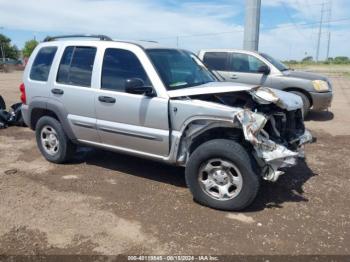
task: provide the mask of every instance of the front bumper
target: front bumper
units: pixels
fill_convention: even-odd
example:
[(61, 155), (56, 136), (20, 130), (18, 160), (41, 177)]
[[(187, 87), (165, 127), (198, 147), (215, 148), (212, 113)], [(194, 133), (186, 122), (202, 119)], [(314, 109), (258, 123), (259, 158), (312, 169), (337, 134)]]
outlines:
[(312, 100), (313, 105), (312, 109), (316, 111), (321, 111), (330, 108), (331, 106), (332, 101), (333, 97), (333, 93), (331, 90), (330, 92), (320, 93), (314, 92), (310, 92), (310, 93)]
[(266, 116), (260, 113), (256, 113), (246, 109), (237, 113), (236, 116), (242, 127), (245, 139), (253, 145), (256, 154), (254, 154), (258, 164), (262, 170), (261, 174), (263, 179), (274, 182), (284, 173), (280, 168), (291, 167), (297, 164), (297, 158), (304, 158), (304, 145), (315, 141), (311, 134), (308, 130), (304, 130), (303, 134), (293, 140), (293, 144), (297, 147), (292, 150), (287, 147), (286, 145), (275, 142), (271, 140), (269, 134), (263, 129), (268, 120)]

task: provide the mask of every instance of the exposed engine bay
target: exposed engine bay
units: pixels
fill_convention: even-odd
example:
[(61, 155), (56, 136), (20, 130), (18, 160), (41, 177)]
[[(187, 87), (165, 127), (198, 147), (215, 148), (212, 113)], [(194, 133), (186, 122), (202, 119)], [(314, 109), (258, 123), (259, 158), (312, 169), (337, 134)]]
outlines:
[(245, 140), (249, 142), (253, 146), (254, 150), (253, 154), (260, 168), (262, 177), (266, 180), (273, 181), (277, 181), (278, 177), (284, 173), (278, 169), (296, 165), (298, 157), (304, 157), (303, 145), (314, 141), (310, 132), (305, 129), (302, 113), (302, 101), (298, 96), (281, 91), (263, 87), (258, 87), (247, 91), (212, 94), (203, 94), (191, 96), (191, 100), (198, 100), (225, 105), (236, 109), (233, 116), (233, 126), (239, 125), (243, 132)]

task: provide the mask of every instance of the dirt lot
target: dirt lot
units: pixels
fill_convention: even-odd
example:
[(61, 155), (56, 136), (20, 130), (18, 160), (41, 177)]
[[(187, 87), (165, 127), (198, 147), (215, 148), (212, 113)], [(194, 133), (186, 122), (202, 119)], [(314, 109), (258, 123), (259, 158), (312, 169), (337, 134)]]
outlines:
[[(350, 79), (338, 77), (332, 78), (335, 88), (335, 97), (332, 112), (312, 113), (306, 124), (318, 138), (318, 142), (307, 147), (307, 161), (293, 168), (276, 183), (264, 183), (255, 203), (249, 210), (241, 213), (222, 212), (203, 207), (195, 203), (185, 185), (183, 169), (136, 158), (98, 150), (81, 149), (74, 163), (66, 165), (56, 165), (46, 162), (39, 153), (34, 140), (34, 134), (30, 129), (13, 127), (0, 131), (0, 254), (218, 254), (350, 254), (350, 175)], [(21, 74), (17, 72), (9, 74), (0, 74), (0, 92), (9, 104), (17, 101)]]

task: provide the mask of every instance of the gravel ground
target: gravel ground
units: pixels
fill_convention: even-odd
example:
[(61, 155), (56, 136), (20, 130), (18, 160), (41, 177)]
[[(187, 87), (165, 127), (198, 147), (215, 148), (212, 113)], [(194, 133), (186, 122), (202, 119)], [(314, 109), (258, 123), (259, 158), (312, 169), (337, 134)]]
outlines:
[[(193, 202), (191, 195), (185, 184), (183, 169), (169, 166), (150, 161), (100, 150), (81, 148), (74, 162), (66, 165), (55, 165), (44, 160), (37, 149), (33, 132), (26, 128), (11, 127), (0, 132), (0, 254), (142, 254), (190, 254), (194, 255), (209, 254), (272, 255), (295, 254), (337, 254), (350, 255), (350, 190), (350, 160), (350, 80), (339, 77), (332, 79), (336, 94), (331, 112), (311, 113), (306, 125), (318, 139), (318, 143), (306, 146), (307, 161), (291, 169), (276, 183), (264, 183), (253, 206), (241, 213), (222, 212), (203, 207)], [(21, 81), (21, 73), (16, 72), (9, 74), (0, 73), (0, 93), (10, 105), (18, 100), (18, 87)]]

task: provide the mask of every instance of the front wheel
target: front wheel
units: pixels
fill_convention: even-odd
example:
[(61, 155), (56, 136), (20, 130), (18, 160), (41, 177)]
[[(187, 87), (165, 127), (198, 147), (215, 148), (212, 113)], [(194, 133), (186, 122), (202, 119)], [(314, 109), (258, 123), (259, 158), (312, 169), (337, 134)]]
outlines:
[(301, 92), (295, 91), (291, 91), (291, 93), (295, 93), (293, 94), (297, 95), (302, 98), (303, 104), (302, 112), (304, 119), (309, 113), (311, 108), (311, 104), (309, 99), (306, 95)]
[(218, 139), (204, 143), (196, 149), (190, 157), (185, 170), (186, 176), (186, 182), (196, 201), (206, 206), (222, 210), (242, 210), (251, 204), (255, 198), (259, 190), (260, 182), (258, 175), (254, 173), (250, 157), (241, 145), (234, 141), (222, 139)]

